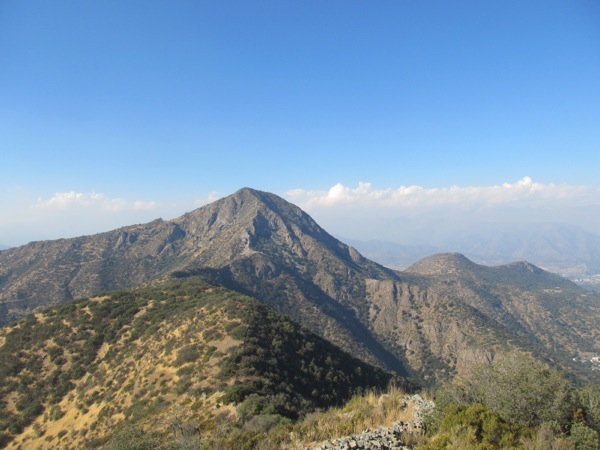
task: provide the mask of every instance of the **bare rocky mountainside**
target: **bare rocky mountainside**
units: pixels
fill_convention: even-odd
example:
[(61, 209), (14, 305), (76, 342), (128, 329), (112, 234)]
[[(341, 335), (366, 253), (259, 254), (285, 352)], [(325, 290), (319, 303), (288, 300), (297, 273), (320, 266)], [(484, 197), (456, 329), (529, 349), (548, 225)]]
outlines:
[(92, 236), (34, 243), (0, 252), (0, 321), (5, 324), (45, 307), (106, 291), (139, 285), (164, 276), (180, 278), (198, 276), (253, 297), (362, 359), (403, 375), (412, 375), (421, 382), (431, 382), (458, 374), (472, 362), (494, 358), (497, 353), (516, 349), (531, 352), (541, 359), (553, 362), (580, 376), (593, 377), (599, 373), (572, 359), (584, 360), (600, 352), (600, 297), (525, 262), (491, 268), (475, 264), (458, 254), (446, 254), (429, 257), (402, 272), (396, 272), (374, 263), (327, 233), (299, 208), (272, 194), (245, 188), (230, 196), (170, 221), (159, 220)]

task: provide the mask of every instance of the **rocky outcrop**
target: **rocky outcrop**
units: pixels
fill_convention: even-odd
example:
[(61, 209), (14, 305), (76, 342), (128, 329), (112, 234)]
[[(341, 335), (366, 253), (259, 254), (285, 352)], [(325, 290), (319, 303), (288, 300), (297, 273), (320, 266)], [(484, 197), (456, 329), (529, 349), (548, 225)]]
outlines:
[(313, 446), (307, 448), (307, 450), (376, 450), (374, 449), (387, 450), (399, 449), (406, 450), (410, 449), (406, 445), (406, 435), (412, 433), (420, 433), (424, 431), (424, 423), (423, 419), (425, 414), (432, 409), (434, 405), (432, 401), (425, 400), (419, 395), (414, 395), (406, 398), (406, 403), (410, 402), (413, 406), (414, 416), (412, 421), (406, 422), (396, 422), (392, 426), (388, 427), (381, 426), (375, 429), (370, 430), (366, 430), (359, 434), (328, 440)]

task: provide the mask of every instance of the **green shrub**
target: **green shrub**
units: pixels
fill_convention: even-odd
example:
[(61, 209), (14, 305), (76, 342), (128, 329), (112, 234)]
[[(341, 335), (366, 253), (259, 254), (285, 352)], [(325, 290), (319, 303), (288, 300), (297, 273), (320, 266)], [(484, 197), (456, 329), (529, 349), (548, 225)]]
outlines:
[(49, 415), (50, 420), (54, 421), (58, 420), (63, 417), (65, 413), (61, 410), (60, 406), (56, 405), (54, 405), (50, 408)]
[(105, 450), (153, 450), (161, 448), (163, 445), (163, 440), (159, 434), (154, 432), (146, 432), (141, 429), (136, 428), (132, 429), (127, 429), (114, 434), (103, 448)]
[(599, 433), (595, 430), (583, 424), (579, 423), (574, 423), (571, 428), (570, 435), (575, 445), (575, 450), (596, 450), (600, 449), (600, 437)]
[(585, 420), (588, 426), (600, 432), (600, 385), (596, 384), (590, 384), (578, 389), (576, 394), (579, 405), (584, 411)]
[(575, 392), (571, 384), (561, 373), (538, 362), (528, 355), (514, 354), (490, 364), (482, 365), (475, 369), (472, 378), (462, 383), (450, 383), (437, 390), (436, 397), (436, 409), (429, 419), (429, 425), (436, 430), (447, 407), (451, 405), (464, 406), (479, 403), (492, 411), (506, 422), (513, 423), (522, 427), (536, 427), (543, 423), (556, 422), (563, 431), (567, 429), (576, 406)]
[(477, 443), (483, 448), (503, 448), (512, 446), (518, 444), (520, 434), (522, 430), (515, 426), (503, 420), (500, 416), (484, 406), (480, 404), (474, 404), (468, 407), (451, 406), (447, 409), (440, 425), (440, 431), (451, 433), (458, 429), (469, 430), (469, 435), (472, 435)]
[(575, 406), (573, 387), (570, 382), (564, 378), (560, 372), (549, 368), (526, 355), (512, 355), (493, 364), (480, 367), (472, 381), (473, 392), (476, 399), (495, 412), (506, 421), (510, 421), (525, 427), (534, 427), (546, 422), (556, 422), (565, 430), (570, 420)]
[(227, 387), (225, 391), (225, 394), (221, 397), (220, 401), (226, 404), (235, 403), (233, 404), (241, 403), (248, 396), (254, 392), (254, 389), (247, 385), (243, 384), (234, 384)]
[(195, 362), (200, 356), (200, 351), (197, 347), (192, 345), (187, 345), (189, 346), (184, 347), (178, 351), (176, 359), (173, 364), (176, 366), (180, 366), (186, 363)]
[(4, 447), (6, 445), (10, 442), (10, 438), (8, 434), (6, 433), (0, 433), (0, 447)]

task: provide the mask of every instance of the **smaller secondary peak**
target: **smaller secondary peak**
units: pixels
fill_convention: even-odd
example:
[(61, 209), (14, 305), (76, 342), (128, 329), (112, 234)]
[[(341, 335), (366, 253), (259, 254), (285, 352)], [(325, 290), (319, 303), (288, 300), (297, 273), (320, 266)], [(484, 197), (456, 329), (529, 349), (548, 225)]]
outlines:
[(540, 274), (544, 272), (544, 270), (535, 265), (530, 263), (526, 261), (519, 261), (507, 264), (502, 266), (509, 270), (512, 270), (520, 272), (527, 272), (536, 274)]
[(409, 267), (406, 272), (424, 275), (428, 275), (445, 274), (462, 270), (469, 270), (477, 267), (477, 265), (460, 253), (440, 253), (422, 259)]

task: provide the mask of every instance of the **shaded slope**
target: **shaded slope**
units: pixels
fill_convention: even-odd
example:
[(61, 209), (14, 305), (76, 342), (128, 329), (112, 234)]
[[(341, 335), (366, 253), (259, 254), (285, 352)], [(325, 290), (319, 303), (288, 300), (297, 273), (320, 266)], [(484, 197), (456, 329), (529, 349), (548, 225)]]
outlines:
[(385, 386), (391, 375), (360, 362), (282, 316), (274, 313), (256, 301), (197, 279), (166, 282), (153, 287), (113, 293), (75, 302), (31, 316), (0, 332), (0, 401), (1, 405), (0, 434), (4, 443), (39, 448), (77, 448), (100, 445), (116, 429), (135, 425), (166, 433), (173, 422), (194, 432), (210, 433), (218, 414), (229, 416), (245, 414), (248, 421), (257, 415), (270, 414), (293, 419), (315, 408), (338, 404), (368, 386)]
[(394, 273), (366, 259), (354, 250), (331, 236), (299, 208), (272, 194), (243, 188), (235, 194), (184, 216), (177, 221), (188, 235), (197, 237), (193, 247), (199, 249), (194, 258), (179, 275), (200, 274), (228, 287), (253, 296), (280, 312), (284, 313), (313, 331), (370, 363), (381, 365), (404, 375), (408, 373), (400, 360), (373, 337), (368, 325), (368, 307), (365, 298), (365, 279), (370, 277), (383, 278), (396, 278)]
[(371, 319), (375, 331), (380, 340), (389, 342), (402, 352), (409, 365), (428, 377), (460, 373), (475, 361), (491, 360), (499, 353), (517, 349), (535, 354), (538, 358), (551, 362), (584, 379), (594, 379), (599, 374), (574, 361), (574, 357), (589, 357), (600, 352), (600, 331), (596, 325), (600, 320), (600, 297), (560, 277), (523, 262), (497, 267), (488, 267), (475, 264), (460, 254), (441, 254), (426, 258), (401, 273), (402, 281), (370, 281), (368, 287), (368, 297), (372, 302)]

